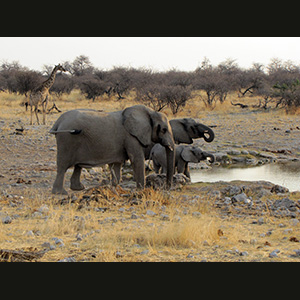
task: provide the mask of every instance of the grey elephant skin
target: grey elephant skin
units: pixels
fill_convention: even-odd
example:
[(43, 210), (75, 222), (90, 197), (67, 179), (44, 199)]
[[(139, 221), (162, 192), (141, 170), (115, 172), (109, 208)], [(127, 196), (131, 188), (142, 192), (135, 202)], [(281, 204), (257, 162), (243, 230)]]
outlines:
[[(194, 139), (203, 138), (206, 142), (211, 143), (214, 139), (215, 135), (213, 130), (207, 126), (201, 123), (197, 122), (192, 118), (182, 118), (178, 119), (172, 119), (169, 121), (172, 129), (174, 140), (176, 144), (192, 144)], [(151, 150), (155, 143), (153, 143), (144, 150), (146, 159), (149, 159)]]
[[(175, 167), (178, 173), (182, 173), (190, 179), (190, 174), (188, 164), (189, 162), (198, 163), (203, 160), (209, 159), (210, 163), (214, 163), (215, 159), (214, 155), (211, 154), (204, 151), (200, 148), (195, 146), (187, 145), (176, 145), (175, 152)], [(155, 144), (151, 151), (150, 158), (153, 162), (155, 173), (159, 173), (160, 168), (162, 168), (162, 173), (166, 173), (167, 169), (167, 161), (165, 149), (159, 144)]]
[(194, 119), (190, 118), (185, 118), (181, 119), (174, 119), (170, 120), (170, 125), (171, 125), (174, 138), (174, 141), (178, 144), (184, 143), (187, 144), (191, 144), (193, 143), (193, 139), (202, 138), (207, 142), (209, 143), (213, 141), (215, 136), (213, 130), (207, 126), (203, 124), (196, 122)]
[(49, 133), (55, 134), (57, 143), (57, 175), (53, 186), (52, 193), (57, 194), (66, 194), (64, 187), (64, 179), (66, 170), (74, 165), (74, 169), (71, 179), (71, 189), (76, 190), (85, 189), (80, 180), (80, 175), (83, 167), (93, 167), (105, 164), (109, 164), (112, 170), (113, 176), (112, 180), (114, 185), (119, 182), (121, 174), (121, 164), (129, 158), (133, 167), (134, 175), (138, 188), (144, 188), (145, 182), (144, 149), (152, 143), (160, 143), (166, 149), (167, 163), (167, 186), (170, 187), (172, 183), (172, 178), (174, 171), (174, 160), (175, 156), (173, 134), (167, 117), (162, 113), (157, 112), (143, 105), (136, 105), (120, 111), (105, 113), (100, 111), (85, 109), (80, 109), (69, 111), (61, 115), (53, 126)]

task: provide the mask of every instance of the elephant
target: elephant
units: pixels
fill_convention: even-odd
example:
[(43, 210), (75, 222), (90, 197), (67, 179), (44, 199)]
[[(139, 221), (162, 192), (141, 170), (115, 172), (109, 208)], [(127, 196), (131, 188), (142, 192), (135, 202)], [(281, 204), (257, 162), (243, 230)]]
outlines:
[(194, 119), (190, 118), (185, 118), (181, 119), (174, 119), (170, 120), (170, 124), (172, 128), (174, 139), (174, 141), (178, 144), (184, 143), (187, 144), (191, 144), (193, 143), (193, 139), (200, 138), (204, 138), (205, 141), (209, 143), (213, 141), (214, 139), (214, 133), (212, 129), (204, 125), (205, 124), (197, 123)]
[(49, 132), (55, 134), (57, 145), (57, 174), (53, 185), (52, 194), (68, 194), (64, 188), (64, 176), (68, 168), (74, 166), (74, 170), (71, 178), (71, 190), (81, 190), (85, 188), (80, 181), (80, 175), (83, 167), (89, 168), (105, 164), (109, 164), (113, 173), (112, 182), (115, 185), (119, 183), (121, 175), (121, 166), (124, 161), (129, 159), (133, 167), (137, 188), (144, 188), (145, 184), (144, 149), (152, 143), (159, 143), (166, 149), (167, 163), (167, 187), (171, 187), (174, 170), (175, 146), (171, 127), (165, 114), (153, 110), (143, 105), (134, 105), (123, 110), (108, 113), (90, 109), (77, 109), (66, 112), (59, 117)]
[[(171, 126), (175, 143), (178, 144), (184, 143), (185, 144), (193, 144), (193, 139), (202, 138), (209, 143), (213, 141), (215, 136), (213, 130), (207, 126), (203, 124), (197, 122), (192, 118), (183, 118), (179, 119), (172, 119), (169, 121)], [(149, 147), (145, 148), (145, 158), (149, 160), (151, 150), (155, 143), (152, 143)]]
[[(175, 150), (175, 167), (178, 173), (182, 173), (190, 179), (190, 174), (188, 164), (190, 162), (197, 163), (203, 160), (209, 159), (210, 163), (212, 163), (215, 161), (215, 157), (212, 154), (202, 151), (202, 149), (198, 147), (189, 145), (176, 145)], [(166, 173), (167, 170), (166, 155), (165, 149), (159, 144), (155, 144), (151, 151), (150, 158), (153, 162), (155, 173), (159, 173), (160, 168), (162, 167), (162, 173)]]

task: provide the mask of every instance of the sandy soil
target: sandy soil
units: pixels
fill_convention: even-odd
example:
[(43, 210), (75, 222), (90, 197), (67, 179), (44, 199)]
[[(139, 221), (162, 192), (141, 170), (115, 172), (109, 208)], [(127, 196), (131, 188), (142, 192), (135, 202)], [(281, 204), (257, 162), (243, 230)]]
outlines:
[[(144, 194), (122, 189), (103, 188), (97, 191), (97, 185), (109, 175), (99, 169), (83, 172), (83, 182), (87, 188), (95, 188), (80, 192), (73, 192), (68, 188), (71, 170), (67, 172), (66, 185), (71, 197), (52, 196), (50, 192), (56, 173), (56, 145), (54, 136), (48, 133), (51, 126), (58, 117), (58, 113), (48, 114), (47, 125), (29, 125), (29, 113), (21, 106), (7, 98), (0, 97), (0, 151), (1, 155), (0, 184), (0, 249), (35, 252), (45, 250), (43, 256), (30, 260), (45, 261), (244, 261), (299, 261), (298, 253), (300, 234), (299, 216), (297, 211), (295, 217), (276, 217), (267, 209), (262, 216), (259, 212), (248, 213), (248, 207), (237, 206), (241, 213), (224, 213), (222, 207), (218, 207), (216, 201), (223, 201), (225, 196), (218, 185), (206, 189), (201, 185), (194, 184), (170, 192), (147, 189)], [(219, 151), (231, 148), (257, 151), (267, 153), (279, 159), (291, 160), (300, 158), (300, 117), (296, 115), (287, 115), (280, 111), (241, 110), (237, 107), (229, 110), (198, 111), (197, 115), (203, 124), (214, 126), (216, 138), (210, 145), (200, 141), (196, 142), (206, 150)], [(124, 104), (119, 102), (92, 103), (83, 99), (74, 103), (67, 98), (58, 105), (63, 110), (79, 107), (92, 107), (109, 111), (114, 107), (118, 109), (124, 108)], [(285, 198), (289, 198), (296, 203), (300, 198), (297, 193), (269, 194), (261, 198), (252, 197), (253, 201), (260, 200), (264, 202)], [(194, 103), (178, 116), (193, 116)], [(246, 196), (251, 196), (251, 188)], [(15, 260), (12, 253), (10, 260)]]

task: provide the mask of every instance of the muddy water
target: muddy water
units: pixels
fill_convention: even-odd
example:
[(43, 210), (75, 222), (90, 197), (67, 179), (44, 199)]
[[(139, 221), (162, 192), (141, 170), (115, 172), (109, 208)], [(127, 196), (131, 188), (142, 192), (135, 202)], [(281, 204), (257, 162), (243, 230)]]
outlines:
[(272, 183), (281, 185), (288, 188), (290, 192), (295, 191), (300, 191), (300, 162), (283, 163), (273, 164), (268, 164), (260, 166), (252, 167), (244, 168), (246, 167), (233, 167), (229, 168), (219, 167), (214, 167), (208, 170), (191, 170), (191, 182), (197, 182), (201, 181), (205, 182), (228, 181), (237, 180), (254, 181), (263, 180), (272, 182)]

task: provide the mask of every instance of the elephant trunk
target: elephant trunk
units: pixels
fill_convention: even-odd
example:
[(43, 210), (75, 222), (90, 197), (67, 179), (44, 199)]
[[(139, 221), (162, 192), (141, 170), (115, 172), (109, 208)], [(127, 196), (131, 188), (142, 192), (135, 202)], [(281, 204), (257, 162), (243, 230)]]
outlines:
[(175, 154), (174, 147), (172, 147), (166, 146), (165, 149), (166, 149), (167, 165), (167, 175), (166, 173), (167, 181), (167, 188), (171, 188), (172, 184), (174, 171), (175, 167)]
[[(199, 132), (199, 136), (205, 138), (203, 139), (207, 142), (212, 142), (214, 139), (214, 135), (215, 137), (213, 130), (210, 128), (202, 124), (199, 124), (198, 123), (197, 128)], [(206, 136), (207, 134), (208, 136), (208, 137)]]
[(210, 163), (214, 163), (215, 159), (215, 156), (212, 154), (205, 152), (203, 152), (203, 155), (207, 158), (209, 158)]

